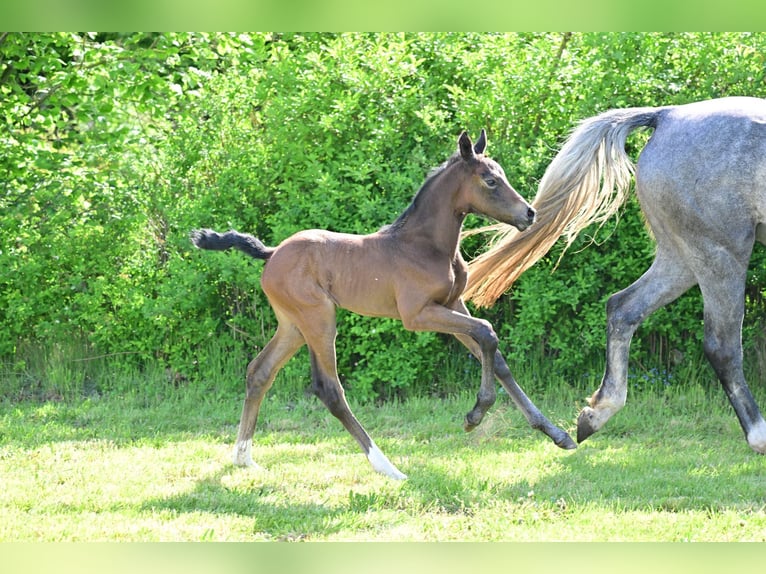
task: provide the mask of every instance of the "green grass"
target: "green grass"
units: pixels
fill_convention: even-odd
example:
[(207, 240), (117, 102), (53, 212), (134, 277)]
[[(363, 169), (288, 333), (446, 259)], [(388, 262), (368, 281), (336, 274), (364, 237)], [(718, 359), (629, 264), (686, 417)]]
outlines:
[[(530, 430), (504, 394), (477, 431), (466, 435), (461, 428), (462, 415), (474, 404), (472, 394), (450, 399), (412, 399), (402, 404), (354, 405), (354, 410), (381, 448), (410, 479), (400, 483), (374, 473), (352, 439), (314, 398), (266, 398), (252, 456), (266, 470), (259, 472), (235, 467), (229, 462), (242, 396), (189, 389), (150, 399), (136, 392), (57, 402), (0, 403), (0, 541), (202, 541), (337, 540), (428, 541), (461, 540), (568, 541), (766, 541), (766, 458), (751, 452), (720, 389), (693, 385), (634, 393), (623, 411), (602, 431), (573, 451), (561, 451), (541, 434)], [(555, 422), (573, 432), (574, 418), (588, 390), (560, 389), (532, 399)]]

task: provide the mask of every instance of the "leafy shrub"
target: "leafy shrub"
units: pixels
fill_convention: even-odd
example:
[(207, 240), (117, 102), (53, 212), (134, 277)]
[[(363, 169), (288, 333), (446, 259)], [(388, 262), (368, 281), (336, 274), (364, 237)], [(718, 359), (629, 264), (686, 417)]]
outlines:
[[(393, 220), (407, 205), (430, 169), (450, 156), (460, 130), (489, 130), (489, 153), (502, 164), (515, 187), (528, 198), (566, 135), (579, 120), (612, 107), (670, 104), (735, 94), (765, 95), (763, 56), (766, 50), (765, 34), (530, 33), (508, 34), (0, 34), (0, 118), (4, 150), (0, 172), (0, 355), (15, 365), (29, 347), (83, 340), (94, 354), (114, 354), (135, 369), (158, 364), (188, 381), (242, 385), (216, 375), (224, 364), (243, 363), (264, 345), (275, 328), (275, 319), (258, 285), (262, 264), (239, 255), (196, 252), (187, 237), (195, 227), (238, 228), (274, 245), (299, 229), (315, 227), (366, 234)], [(479, 312), (494, 323), (512, 364), (550, 364), (575, 380), (603, 359), (605, 299), (628, 285), (646, 269), (654, 251), (635, 203), (627, 206), (619, 222), (585, 235), (560, 261), (558, 246), (493, 307)], [(338, 366), (350, 394), (361, 401), (435, 392), (476, 380), (475, 366), (460, 345), (441, 335), (405, 332), (397, 322), (340, 314), (338, 322)], [(692, 293), (649, 318), (638, 333), (632, 356), (647, 371), (666, 372), (678, 356), (690, 355), (701, 337), (699, 293)], [(762, 287), (766, 281), (763, 250), (756, 249), (748, 280), (746, 334), (757, 357), (765, 309)], [(485, 247), (478, 235), (463, 243), (468, 259)], [(647, 134), (638, 134), (628, 142), (634, 156), (643, 146)], [(481, 218), (468, 218), (468, 227), (483, 224)]]

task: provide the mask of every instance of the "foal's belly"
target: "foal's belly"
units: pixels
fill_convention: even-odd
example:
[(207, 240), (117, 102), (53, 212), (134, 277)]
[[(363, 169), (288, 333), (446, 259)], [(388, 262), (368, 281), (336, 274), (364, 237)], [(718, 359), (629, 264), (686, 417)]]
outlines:
[(382, 270), (378, 274), (375, 269), (364, 272), (355, 273), (334, 281), (326, 287), (326, 291), (335, 304), (339, 307), (361, 315), (376, 317), (400, 318), (395, 294), (390, 284), (390, 280)]
[(391, 267), (390, 256), (385, 253), (373, 236), (366, 236), (337, 233), (321, 230), (305, 230), (294, 235), (279, 246), (266, 266), (262, 280), (269, 283), (262, 285), (271, 292), (274, 299), (279, 299), (286, 303), (310, 305), (323, 299), (331, 301), (334, 305), (362, 315), (399, 318), (395, 289), (395, 272)]

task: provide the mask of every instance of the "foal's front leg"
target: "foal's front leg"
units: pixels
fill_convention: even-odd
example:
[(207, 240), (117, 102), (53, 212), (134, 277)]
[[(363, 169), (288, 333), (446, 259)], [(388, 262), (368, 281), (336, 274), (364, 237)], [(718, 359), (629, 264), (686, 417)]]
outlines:
[(466, 342), (482, 363), (482, 376), (476, 404), (472, 410), (465, 417), (464, 428), (469, 431), (476, 427), (496, 400), (494, 360), (498, 345), (498, 339), (491, 324), (487, 321), (473, 317), (463, 308), (449, 308), (432, 302), (415, 314), (402, 316), (403, 326), (409, 330), (441, 332), (451, 334)]
[[(557, 446), (566, 449), (573, 449), (577, 446), (567, 432), (555, 425), (547, 419), (527, 396), (515, 380), (500, 351), (496, 350), (492, 361), (494, 374), (503, 386), (516, 405), (522, 412), (531, 427), (542, 432), (552, 439)], [(466, 417), (465, 431), (471, 431), (481, 420), (491, 404), (485, 408), (482, 400), (483, 392), (486, 397), (486, 389), (480, 388), (475, 407)], [(481, 352), (473, 340), (465, 336), (456, 334), (455, 337), (469, 349), (477, 358), (481, 358)], [(471, 314), (460, 299), (454, 306), (456, 311), (469, 315)], [(468, 424), (470, 420), (476, 420), (478, 416), (478, 420), (472, 427)], [(494, 395), (494, 383), (491, 391)], [(485, 383), (482, 379), (482, 388)]]

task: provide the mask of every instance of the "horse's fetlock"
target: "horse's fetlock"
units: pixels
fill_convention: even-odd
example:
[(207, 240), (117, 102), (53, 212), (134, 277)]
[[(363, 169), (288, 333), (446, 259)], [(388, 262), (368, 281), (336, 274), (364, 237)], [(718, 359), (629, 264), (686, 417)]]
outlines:
[(495, 404), (497, 396), (497, 394), (493, 389), (489, 391), (480, 391), (477, 396), (477, 406), (480, 406), (485, 411)]
[(542, 431), (546, 429), (548, 421), (541, 413), (537, 413), (528, 417), (528, 423), (531, 428), (538, 431)]

